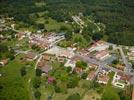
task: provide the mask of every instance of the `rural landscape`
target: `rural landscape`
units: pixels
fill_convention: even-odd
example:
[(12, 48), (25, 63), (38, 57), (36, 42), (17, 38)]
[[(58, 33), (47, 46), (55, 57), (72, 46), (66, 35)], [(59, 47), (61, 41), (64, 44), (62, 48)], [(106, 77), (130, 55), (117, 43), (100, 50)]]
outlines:
[(0, 0), (0, 100), (134, 100), (134, 12), (134, 0)]

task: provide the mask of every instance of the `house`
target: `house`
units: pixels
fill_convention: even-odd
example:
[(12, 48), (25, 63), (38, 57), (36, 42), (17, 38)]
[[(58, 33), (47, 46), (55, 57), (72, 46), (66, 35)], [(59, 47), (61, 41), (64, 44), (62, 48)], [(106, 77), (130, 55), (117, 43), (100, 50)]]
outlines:
[(134, 100), (134, 88), (133, 86), (132, 98), (132, 100)]
[(101, 73), (107, 75), (112, 71), (108, 68), (104, 67), (103, 67)]
[(71, 60), (67, 60), (67, 61), (64, 66), (67, 67), (71, 67), (72, 69), (72, 71), (75, 67), (75, 63), (77, 62)]
[(92, 71), (88, 74), (87, 79), (88, 80), (93, 80), (95, 77), (95, 71)]
[(90, 64), (92, 63), (88, 64), (89, 68), (92, 69), (96, 70), (98, 67), (98, 65), (94, 64)]
[(81, 49), (80, 51), (79, 49), (79, 54), (85, 56), (87, 56), (89, 53), (89, 51), (85, 49)]
[(74, 55), (74, 54), (73, 50), (67, 49), (62, 48), (57, 46), (54, 46), (54, 47), (46, 51), (47, 52), (45, 53), (52, 54), (56, 55), (57, 59), (58, 57), (62, 57), (69, 58), (69, 59), (73, 57)]
[(25, 38), (25, 33), (23, 32), (19, 32), (18, 34), (17, 32), (16, 38), (17, 36), (18, 40), (23, 40), (21, 39)]
[(97, 78), (97, 82), (103, 84), (107, 84), (109, 80), (109, 76), (101, 73), (100, 72)]
[(95, 57), (99, 60), (104, 60), (109, 57), (110, 57), (110, 55), (108, 51), (107, 50), (103, 50), (98, 52), (95, 54)]
[(81, 58), (77, 56), (73, 56), (70, 60), (77, 62), (77, 61), (81, 61), (82, 59)]
[(82, 74), (83, 71), (82, 68), (76, 67), (74, 68), (74, 72), (76, 72), (78, 74)]
[(37, 66), (37, 67), (41, 68), (45, 66), (46, 64), (46, 62), (45, 61), (41, 59), (38, 63)]
[(60, 63), (64, 63), (66, 60), (66, 58), (62, 56), (60, 56), (59, 58), (58, 56), (58, 60)]
[(100, 40), (96, 42), (87, 50), (91, 52), (96, 51), (100, 51), (105, 50), (109, 48), (109, 44), (104, 41)]
[(0, 66), (6, 66), (4, 65), (8, 64), (8, 59), (4, 59), (0, 61)]
[(33, 52), (28, 52), (26, 55), (26, 60), (31, 61), (36, 59), (37, 58), (37, 54)]
[(54, 61), (55, 57), (55, 55), (53, 54), (44, 53), (42, 59), (47, 61), (51, 61), (49, 60)]
[(46, 61), (42, 59), (38, 62), (37, 67), (42, 70), (43, 73), (48, 74), (48, 72), (52, 70), (52, 67), (50, 66), (48, 66), (47, 61)]
[(54, 77), (50, 76), (49, 76), (47, 80), (48, 82), (48, 84), (50, 84), (54, 83), (55, 79)]
[(41, 67), (41, 69), (45, 74), (49, 74), (47, 73), (52, 70), (52, 67), (51, 67), (47, 65), (43, 65), (45, 66)]
[(124, 74), (123, 72), (118, 72), (116, 73), (115, 73), (112, 83), (113, 85), (120, 88), (124, 88), (126, 86), (130, 84), (130, 80), (132, 77), (132, 76)]
[(125, 66), (121, 64), (117, 64), (116, 67), (117, 69), (124, 70)]
[(30, 45), (36, 45), (46, 50), (49, 48), (50, 48), (56, 43), (64, 39), (64, 35), (57, 35), (54, 33), (48, 33), (48, 34), (44, 36), (45, 35), (39, 34), (33, 34), (33, 35), (29, 37), (29, 41)]
[(134, 60), (134, 47), (132, 48), (130, 48), (128, 53), (127, 53), (129, 60)]

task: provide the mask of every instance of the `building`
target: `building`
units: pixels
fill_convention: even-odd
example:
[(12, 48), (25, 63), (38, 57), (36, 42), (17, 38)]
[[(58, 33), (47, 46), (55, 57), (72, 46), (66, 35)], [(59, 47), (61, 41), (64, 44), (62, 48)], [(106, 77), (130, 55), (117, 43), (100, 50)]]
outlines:
[(93, 80), (95, 77), (95, 71), (91, 71), (91, 73), (90, 71), (87, 77), (87, 80)]
[(43, 67), (47, 64), (46, 63), (45, 61), (41, 59), (38, 63), (37, 66), (37, 67), (41, 69)]
[(49, 33), (45, 36), (41, 34), (33, 34), (33, 35), (29, 37), (29, 41), (30, 45), (36, 45), (46, 50), (49, 48), (50, 48), (56, 43), (64, 39), (64, 35), (58, 35), (54, 33)]
[(37, 54), (33, 52), (28, 52), (26, 55), (26, 60), (31, 61), (36, 59), (37, 58)]
[(127, 53), (129, 60), (133, 60), (134, 62), (134, 47), (132, 48), (130, 48), (128, 53)]
[(110, 57), (110, 55), (108, 51), (107, 50), (103, 50), (98, 52), (95, 54), (95, 57), (99, 60), (104, 60), (109, 57)]
[(112, 83), (113, 85), (120, 88), (124, 88), (126, 86), (130, 84), (130, 80), (132, 77), (132, 76), (124, 74), (123, 72), (118, 72), (116, 73), (115, 73)]
[(52, 67), (48, 65), (46, 60), (43, 59), (43, 56), (38, 63), (37, 66), (37, 67), (42, 70), (43, 73), (48, 74), (48, 72), (52, 70)]
[(117, 69), (124, 70), (125, 66), (121, 64), (117, 64), (116, 67)]
[(4, 65), (8, 64), (8, 59), (4, 59), (0, 61), (0, 66), (6, 66)]
[(100, 72), (97, 78), (97, 82), (103, 84), (107, 84), (109, 80), (109, 76), (101, 73)]
[(92, 63), (88, 64), (89, 68), (92, 69), (96, 70), (98, 67), (98, 65), (96, 64), (90, 64)]
[(51, 84), (55, 82), (55, 78), (51, 76), (49, 76), (47, 80), (48, 80), (48, 84)]
[(81, 49), (83, 50), (79, 50), (79, 54), (83, 56), (87, 56), (89, 53), (89, 51), (85, 49)]
[(50, 60), (53, 61), (56, 59), (55, 55), (53, 54), (44, 53), (42, 57), (43, 60), (50, 61)]
[(132, 100), (134, 100), (134, 88), (133, 86), (132, 98)]
[(57, 46), (54, 46), (54, 47), (46, 51), (45, 53), (56, 55), (57, 59), (58, 57), (62, 57), (69, 58), (69, 59), (73, 57), (74, 55), (74, 54), (73, 50), (69, 49), (65, 49)]
[(41, 67), (41, 70), (44, 72), (42, 73), (48, 74), (48, 72), (52, 70), (52, 67), (47, 65), (43, 65), (45, 66)]
[(76, 67), (74, 68), (74, 72), (76, 72), (78, 74), (82, 74), (83, 71), (82, 68)]
[(76, 62), (71, 60), (67, 60), (67, 61), (64, 66), (67, 67), (71, 67), (72, 69), (73, 70), (74, 70)]
[(18, 34), (17, 32), (16, 38), (17, 36), (18, 40), (21, 40), (25, 38), (26, 37), (24, 32), (19, 32)]
[(96, 42), (88, 49), (90, 52), (96, 51), (100, 51), (105, 50), (109, 48), (109, 44), (104, 41), (100, 40)]

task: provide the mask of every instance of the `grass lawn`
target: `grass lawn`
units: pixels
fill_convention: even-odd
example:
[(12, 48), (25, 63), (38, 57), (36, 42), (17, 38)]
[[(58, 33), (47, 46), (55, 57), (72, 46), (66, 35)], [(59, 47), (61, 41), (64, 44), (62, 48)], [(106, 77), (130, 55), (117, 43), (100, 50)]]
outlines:
[[(67, 24), (63, 22), (58, 22), (50, 18), (49, 19), (45, 19), (42, 17), (39, 18), (35, 21), (38, 23), (39, 23), (45, 24), (45, 26), (48, 31), (54, 30), (59, 31), (59, 30), (61, 26), (65, 26), (70, 29), (71, 28), (72, 28), (70, 24)], [(48, 24), (46, 24), (45, 23), (47, 20), (48, 22)]]
[[(99, 98), (100, 98), (100, 95), (94, 90), (88, 90), (87, 88), (83, 88), (83, 84), (85, 83), (86, 84), (90, 84), (90, 82), (86, 80), (80, 80), (79, 85), (77, 87), (70, 89), (67, 90), (67, 93), (55, 93), (54, 90), (53, 86), (48, 85), (46, 86), (43, 84), (41, 85), (40, 90), (42, 95), (41, 96), (41, 100), (46, 100), (48, 97), (49, 96), (52, 94), (53, 94), (52, 99), (53, 100), (61, 100), (62, 97), (62, 100), (66, 100), (67, 97), (75, 93), (79, 93), (82, 98), (82, 100), (94, 100), (92, 98), (94, 97)], [(90, 97), (91, 99), (89, 99)]]
[[(2, 68), (0, 68), (0, 73), (2, 73), (2, 76), (0, 78), (0, 100), (31, 100), (31, 95), (30, 86), (29, 88), (30, 84), (28, 81), (34, 73), (32, 72), (34, 72), (33, 63), (30, 64), (28, 68), (27, 66), (26, 63), (22, 63), (19, 59), (19, 58), (18, 56), (15, 60), (8, 62), (10, 63)], [(24, 66), (27, 67), (26, 69), (28, 74), (25, 75), (27, 76), (22, 77), (20, 73), (20, 69)]]
[(110, 77), (108, 84), (111, 84), (112, 81), (114, 76), (115, 72), (110, 72), (109, 75), (109, 79)]
[(94, 100), (99, 99), (100, 100), (101, 97), (100, 94), (99, 94), (95, 91), (93, 90), (91, 90), (87, 92), (82, 100)]

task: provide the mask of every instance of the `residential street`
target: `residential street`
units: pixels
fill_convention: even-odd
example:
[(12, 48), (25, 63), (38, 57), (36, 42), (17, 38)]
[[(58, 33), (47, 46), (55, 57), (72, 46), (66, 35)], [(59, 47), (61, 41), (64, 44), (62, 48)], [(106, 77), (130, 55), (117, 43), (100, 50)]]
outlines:
[(123, 53), (122, 47), (118, 47), (118, 48), (120, 51), (121, 56), (124, 63), (126, 67), (125, 70), (125, 72), (130, 72), (132, 69), (128, 61), (125, 56), (124, 51)]

